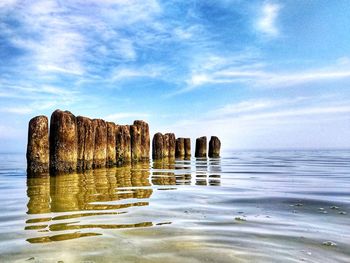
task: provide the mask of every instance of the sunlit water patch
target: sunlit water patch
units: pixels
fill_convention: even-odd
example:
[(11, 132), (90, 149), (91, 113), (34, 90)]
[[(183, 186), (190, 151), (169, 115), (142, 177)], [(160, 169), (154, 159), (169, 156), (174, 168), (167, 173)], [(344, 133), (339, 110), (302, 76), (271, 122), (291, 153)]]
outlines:
[(117, 168), (95, 170), (80, 174), (52, 176), (45, 174), (34, 177), (26, 177), (24, 155), (0, 154), (0, 262), (7, 262), (210, 262), (350, 262), (350, 151), (253, 151), (247, 152), (234, 152), (220, 159), (168, 160)]

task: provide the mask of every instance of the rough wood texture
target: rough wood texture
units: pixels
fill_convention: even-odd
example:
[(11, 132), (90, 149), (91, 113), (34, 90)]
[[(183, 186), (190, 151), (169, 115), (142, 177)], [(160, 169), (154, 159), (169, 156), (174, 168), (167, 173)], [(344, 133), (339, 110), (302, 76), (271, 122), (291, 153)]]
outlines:
[(171, 158), (171, 159), (175, 158), (175, 153), (176, 141), (174, 133), (167, 133), (163, 135), (163, 157), (167, 158)]
[(107, 156), (106, 165), (107, 167), (111, 167), (115, 165), (116, 163), (116, 127), (115, 123), (111, 122), (107, 122)]
[(93, 168), (101, 168), (106, 166), (107, 148), (107, 126), (105, 121), (101, 119), (93, 119), (92, 121), (95, 133), (94, 150), (93, 164)]
[(50, 126), (50, 171), (53, 173), (68, 172), (72, 172), (76, 170), (77, 166), (77, 156), (78, 148), (76, 117), (68, 111), (57, 110), (52, 113), (51, 117)]
[(212, 158), (216, 158), (220, 157), (220, 153), (221, 143), (218, 137), (214, 136), (211, 136), (211, 138), (209, 142), (209, 157)]
[(136, 162), (142, 160), (142, 145), (141, 131), (141, 127), (136, 125), (131, 125), (130, 128), (131, 146), (131, 158), (132, 162)]
[(80, 170), (79, 171), (92, 169), (93, 162), (94, 146), (95, 135), (92, 120), (88, 118), (80, 116), (79, 116), (75, 119), (77, 119), (77, 125), (78, 147), (78, 151), (77, 170)]
[[(76, 117), (68, 111), (57, 110), (52, 113), (50, 127), (50, 131), (48, 128), (48, 119), (44, 116), (38, 116), (30, 120), (28, 131), (27, 160), (27, 171), (33, 173), (40, 173), (49, 171), (53, 173), (66, 173), (87, 170), (94, 168), (112, 167), (116, 165), (120, 166), (131, 162), (135, 163), (145, 160), (149, 160), (150, 152), (150, 144), (149, 125), (145, 121), (139, 120), (134, 121), (134, 125), (121, 125), (119, 126), (112, 122), (106, 122), (101, 119), (96, 119), (92, 120), (88, 118), (80, 116)], [(191, 142), (190, 138), (175, 138), (175, 133), (165, 133), (167, 134), (156, 133), (153, 138), (152, 143), (152, 156), (154, 160), (168, 161), (177, 158), (189, 158), (191, 155)], [(207, 153), (207, 139), (204, 135), (196, 140), (195, 157), (206, 157)], [(212, 136), (209, 145), (209, 157), (220, 157), (221, 142), (216, 136)]]
[(202, 136), (204, 137), (197, 138), (196, 141), (195, 157), (200, 157), (198, 158), (205, 157), (206, 157), (207, 153), (207, 140), (206, 136)]
[(147, 122), (140, 120), (135, 120), (134, 123), (134, 125), (138, 126), (141, 130), (141, 159), (144, 160), (149, 160), (150, 156), (150, 141), (149, 126)]
[(160, 133), (156, 133), (153, 138), (152, 143), (152, 158), (155, 159), (162, 159), (164, 156), (164, 142), (163, 135)]
[(165, 158), (169, 157), (170, 140), (170, 138), (169, 134), (164, 134), (163, 137), (163, 158)]
[(184, 139), (185, 138), (177, 138), (176, 141), (176, 158), (181, 158), (185, 156)]
[(169, 142), (168, 157), (172, 159), (175, 158), (176, 146), (176, 141), (175, 134), (173, 133), (169, 133), (165, 134), (169, 137)]
[(189, 138), (185, 138), (184, 140), (185, 156), (186, 158), (191, 157), (191, 139)]
[(49, 145), (48, 122), (48, 118), (45, 116), (38, 116), (31, 119), (29, 123), (28, 130), (28, 140), (26, 157), (27, 159), (27, 170), (28, 174), (44, 173), (49, 171)]
[(116, 131), (116, 161), (118, 165), (126, 164), (130, 162), (131, 160), (131, 144), (130, 131), (130, 127), (127, 125), (118, 125)]

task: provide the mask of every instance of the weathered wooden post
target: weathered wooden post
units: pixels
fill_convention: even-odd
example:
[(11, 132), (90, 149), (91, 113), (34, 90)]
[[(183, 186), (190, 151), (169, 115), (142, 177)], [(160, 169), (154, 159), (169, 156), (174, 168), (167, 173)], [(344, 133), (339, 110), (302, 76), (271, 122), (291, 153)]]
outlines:
[(175, 157), (176, 145), (176, 141), (175, 134), (173, 133), (167, 133), (164, 135), (168, 137), (167, 141), (168, 139), (168, 156), (170, 159), (174, 159)]
[(132, 162), (137, 162), (141, 160), (142, 158), (142, 145), (141, 147), (142, 140), (141, 136), (142, 132), (141, 131), (141, 127), (136, 125), (131, 125), (130, 128), (131, 146), (131, 158)]
[[(27, 167), (28, 173), (37, 173), (49, 171), (53, 173), (73, 172), (77, 170), (88, 170), (92, 168), (113, 167), (115, 164), (120, 165), (128, 163), (132, 161), (137, 162), (143, 160), (149, 160), (150, 152), (149, 124), (141, 120), (136, 120), (133, 125), (116, 125), (112, 122), (106, 122), (101, 119), (91, 119), (81, 116), (75, 117), (71, 112), (67, 111), (55, 110), (51, 116), (50, 131), (48, 128), (48, 119), (44, 116), (38, 116), (32, 119), (29, 123), (28, 134), (27, 157)], [(175, 133), (167, 133), (163, 135), (160, 133), (156, 133), (153, 138), (152, 143), (153, 148), (152, 153), (153, 159), (174, 158), (187, 158), (191, 156), (191, 138), (175, 138)], [(195, 157), (206, 157), (207, 153), (207, 138), (204, 136), (196, 139), (196, 144)], [(220, 153), (221, 143), (217, 136), (212, 136), (209, 145), (209, 157), (219, 157)]]
[(52, 113), (51, 117), (50, 126), (50, 135), (49, 139), (50, 143), (50, 171), (53, 173), (68, 172), (72, 172), (76, 170), (77, 166), (77, 157), (78, 147), (76, 118), (71, 112), (67, 111), (56, 110)]
[(170, 138), (169, 134), (164, 134), (163, 137), (163, 158), (165, 158), (169, 157), (170, 142)]
[(191, 157), (191, 139), (189, 138), (185, 138), (184, 141), (185, 157), (187, 158)]
[(207, 153), (207, 140), (206, 136), (202, 136), (204, 137), (197, 138), (196, 141), (195, 157), (200, 157), (198, 158), (205, 157), (206, 157)]
[(209, 157), (212, 158), (216, 158), (220, 157), (220, 153), (221, 143), (218, 137), (214, 136), (211, 136), (211, 138), (209, 142)]
[(113, 167), (116, 163), (116, 127), (115, 123), (111, 122), (107, 122), (107, 153), (106, 166), (109, 167)]
[(28, 140), (26, 156), (27, 160), (27, 170), (28, 174), (33, 174), (47, 172), (49, 171), (49, 149), (48, 118), (45, 116), (38, 116), (31, 119), (29, 123), (28, 132)]
[(130, 127), (127, 125), (118, 125), (116, 131), (116, 161), (118, 165), (126, 164), (130, 162), (131, 160), (131, 144), (130, 131)]
[(78, 145), (78, 149), (77, 170), (80, 170), (79, 171), (92, 169), (94, 149), (94, 145), (95, 137), (94, 128), (91, 119), (90, 119), (86, 117), (79, 116), (76, 118), (77, 122), (77, 129)]
[(150, 158), (150, 141), (149, 126), (147, 122), (140, 120), (135, 120), (133, 124), (141, 128), (141, 159), (144, 160), (149, 160)]
[(152, 158), (155, 159), (162, 159), (164, 156), (164, 142), (163, 135), (160, 133), (156, 133), (153, 138), (152, 143)]
[(185, 138), (177, 138), (176, 141), (176, 158), (181, 158), (185, 156), (184, 139)]
[(95, 133), (94, 149), (93, 162), (93, 168), (102, 168), (106, 166), (107, 148), (107, 126), (105, 121), (101, 119), (93, 119), (92, 122)]

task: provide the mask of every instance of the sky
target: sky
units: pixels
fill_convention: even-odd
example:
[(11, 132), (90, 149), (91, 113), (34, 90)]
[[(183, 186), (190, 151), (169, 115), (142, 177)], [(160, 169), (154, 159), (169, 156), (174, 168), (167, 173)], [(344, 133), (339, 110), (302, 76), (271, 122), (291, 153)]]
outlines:
[(175, 132), (177, 137), (195, 137), (217, 135), (221, 139), (223, 151), (245, 149), (328, 148), (350, 148), (350, 6), (347, 0), (330, 1), (326, 0), (246, 1), (238, 0), (37, 0), (0, 0), (0, 152), (24, 152), (26, 148), (28, 123), (31, 118), (37, 115), (50, 116), (55, 109), (70, 110), (73, 114), (105, 119), (120, 124), (131, 124), (136, 118), (149, 121), (151, 134), (157, 132)]

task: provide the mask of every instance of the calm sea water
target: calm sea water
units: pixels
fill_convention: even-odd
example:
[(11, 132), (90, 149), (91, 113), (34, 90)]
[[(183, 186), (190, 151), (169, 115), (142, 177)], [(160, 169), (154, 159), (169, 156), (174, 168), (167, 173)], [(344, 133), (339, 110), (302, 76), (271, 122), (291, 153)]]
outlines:
[(350, 262), (350, 151), (246, 151), (232, 153), (226, 157), (219, 159), (177, 161), (173, 163), (160, 162), (129, 167), (97, 170), (82, 174), (75, 174), (52, 177), (45, 175), (34, 178), (27, 178), (25, 170), (25, 155), (0, 153), (0, 262), (301, 262)]

